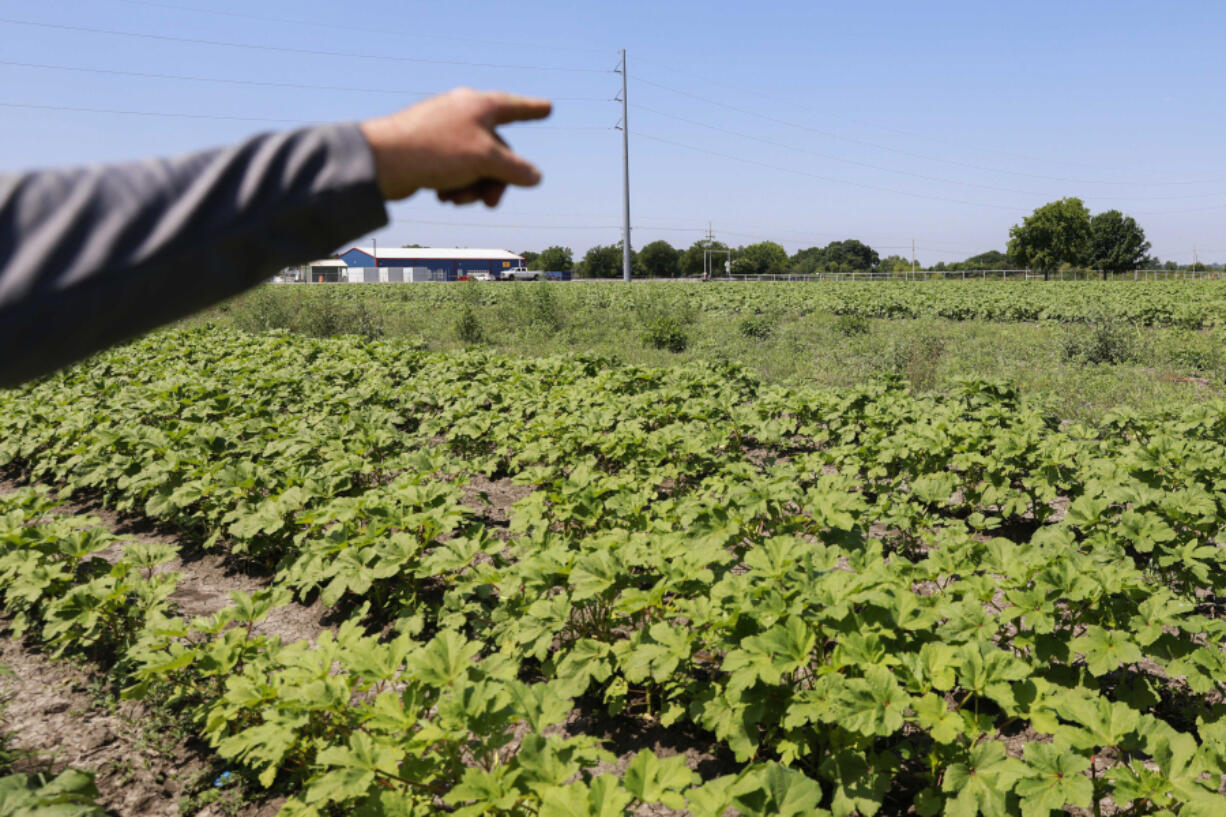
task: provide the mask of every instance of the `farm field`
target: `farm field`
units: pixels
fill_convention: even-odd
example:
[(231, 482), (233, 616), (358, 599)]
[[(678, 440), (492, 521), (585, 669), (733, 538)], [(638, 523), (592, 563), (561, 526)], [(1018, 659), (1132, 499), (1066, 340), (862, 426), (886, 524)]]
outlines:
[[(213, 325), (165, 331), (0, 397), (0, 463), (13, 487), (0, 500), (0, 591), (14, 650), (78, 660), (104, 689), (191, 738), (207, 774), (165, 782), (167, 797), (233, 813), (539, 815), (689, 814), (798, 815), (1221, 815), (1226, 809), (1226, 672), (1222, 528), (1226, 479), (1226, 403), (1208, 394), (1161, 409), (1124, 406), (1077, 422), (997, 379), (965, 378), (919, 393), (900, 376), (840, 387), (767, 380), (737, 361), (689, 359), (666, 368), (631, 365), (592, 354), (508, 355), (491, 343), (440, 353), (407, 336), (315, 338), (293, 333), (252, 334)], [(599, 285), (481, 289), (380, 289), (335, 314), (372, 325), (395, 317), (372, 299), (455, 298), (434, 311), (542, 309), (570, 298), (630, 297)], [(1128, 283), (1109, 307), (1142, 324), (1213, 333), (1221, 288), (1152, 290), (1159, 307), (1143, 307)], [(758, 314), (727, 289), (676, 290), (675, 296), (613, 308), (642, 318), (637, 334), (681, 305), (739, 320)], [(812, 307), (852, 316), (883, 308), (871, 290), (777, 290), (780, 311), (793, 299), (855, 296), (865, 307)], [(0, 797), (92, 797), (68, 771), (40, 791), (0, 780)], [(1094, 324), (1107, 289), (1076, 284), (1083, 312), (1009, 319)], [(205, 599), (192, 582), (208, 559), (235, 584), (233, 596)], [(286, 305), (268, 291), (222, 315), (237, 321)], [(121, 797), (114, 777), (102, 803)]]
[(326, 287), (270, 286), (210, 313), (203, 321), (258, 331), (281, 328), (322, 337), (349, 331), (369, 337), (405, 337), (435, 352), (474, 347), (514, 356), (546, 357), (559, 354), (593, 354), (625, 363), (655, 367), (724, 361), (745, 365), (768, 382), (809, 387), (861, 387), (883, 378), (899, 378), (917, 391), (947, 391), (966, 377), (1006, 379), (1026, 398), (1067, 419), (1092, 421), (1123, 405), (1147, 412), (1222, 397), (1226, 376), (1226, 329), (1217, 325), (1226, 311), (1226, 284), (1215, 282), (967, 282), (936, 283), (649, 283), (627, 288), (608, 282), (555, 284), (387, 285)]

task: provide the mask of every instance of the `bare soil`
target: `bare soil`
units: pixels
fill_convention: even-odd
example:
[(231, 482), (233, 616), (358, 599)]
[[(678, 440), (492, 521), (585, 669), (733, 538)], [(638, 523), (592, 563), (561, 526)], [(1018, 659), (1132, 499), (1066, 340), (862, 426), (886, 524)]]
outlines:
[[(69, 662), (54, 660), (5, 636), (0, 638), (0, 660), (11, 672), (0, 679), (0, 688), (7, 703), (3, 715), (3, 729), (13, 734), (13, 744), (32, 755), (17, 765), (23, 771), (46, 770), (54, 774), (69, 767), (95, 772), (101, 805), (119, 816), (179, 817), (179, 800), (202, 775), (210, 774), (205, 747), (189, 745), (151, 727), (148, 713), (139, 705), (128, 701), (112, 709), (104, 706), (95, 693), (89, 673)], [(236, 817), (271, 817), (281, 804), (273, 801), (261, 804), (242, 804)], [(198, 813), (203, 817), (220, 814), (208, 805)]]
[(514, 484), (508, 477), (492, 480), (478, 474), (470, 475), (462, 502), (476, 512), (485, 521), (493, 536), (504, 539), (508, 537), (507, 529), (509, 525), (511, 510), (514, 504), (535, 491), (535, 486)]
[[(231, 604), (230, 594), (237, 591), (251, 593), (267, 588), (272, 577), (251, 575), (240, 571), (219, 555), (205, 552), (173, 528), (159, 525), (142, 517), (117, 513), (92, 500), (83, 502), (68, 502), (61, 508), (64, 514), (93, 516), (121, 540), (98, 554), (109, 561), (118, 560), (126, 543), (170, 544), (179, 556), (159, 567), (158, 572), (174, 572), (182, 575), (171, 599), (185, 618), (211, 616)], [(257, 629), (264, 634), (280, 636), (285, 643), (314, 638), (325, 629), (335, 630), (335, 625), (327, 621), (328, 610), (316, 599), (310, 606), (291, 604), (272, 610)], [(0, 495), (9, 493), (20, 486), (8, 481), (0, 481)]]

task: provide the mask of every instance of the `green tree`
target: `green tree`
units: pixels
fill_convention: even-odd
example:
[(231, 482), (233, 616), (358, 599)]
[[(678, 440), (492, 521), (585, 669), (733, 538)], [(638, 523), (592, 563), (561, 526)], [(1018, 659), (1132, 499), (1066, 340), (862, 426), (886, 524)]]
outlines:
[(518, 254), (524, 258), (525, 267), (531, 269), (533, 263), (540, 253), (534, 251), (524, 250)]
[(749, 245), (739, 249), (735, 252), (731, 267), (732, 271), (737, 274), (759, 275), (780, 273), (784, 271), (788, 262), (788, 255), (782, 246), (775, 242), (765, 241)]
[(965, 270), (998, 270), (1008, 268), (1008, 256), (1004, 253), (993, 249), (970, 257), (955, 266)]
[(681, 252), (662, 239), (646, 244), (638, 253), (638, 262), (642, 269), (642, 274), (647, 277), (660, 278), (674, 277), (678, 274)]
[[(621, 242), (609, 245), (596, 245), (588, 250), (576, 271), (580, 277), (589, 278), (621, 278), (623, 273), (623, 255)], [(634, 260), (634, 256), (632, 252), (632, 265)]]
[(531, 261), (527, 262), (527, 269), (547, 271), (571, 271), (574, 265), (572, 248), (555, 245), (548, 247), (535, 256)]
[[(681, 254), (680, 263), (680, 270), (682, 275), (691, 276), (697, 276), (702, 274), (704, 270), (704, 250), (707, 245), (702, 241), (697, 241)], [(710, 245), (711, 249), (721, 251), (714, 257), (713, 264), (716, 275), (722, 275), (723, 271), (722, 265), (727, 257), (723, 252), (729, 248), (723, 242), (713, 241)]]
[(1124, 216), (1119, 210), (1109, 210), (1093, 216), (1090, 220), (1090, 260), (1091, 266), (1103, 271), (1103, 275), (1139, 269), (1143, 265), (1151, 246), (1142, 229), (1131, 216)]
[(796, 274), (810, 274), (822, 268), (820, 265), (822, 260), (823, 252), (822, 248), (816, 246), (800, 250), (789, 259), (789, 271)]
[(904, 258), (898, 255), (891, 255), (879, 261), (878, 268), (881, 272), (900, 272), (909, 271), (912, 267), (912, 259)]
[(869, 271), (875, 269), (881, 261), (877, 252), (867, 245), (857, 239), (848, 239), (832, 242), (822, 249), (816, 265), (816, 270), (827, 271)]
[(1046, 280), (1052, 271), (1060, 268), (1061, 264), (1084, 266), (1089, 259), (1091, 243), (1090, 218), (1088, 210), (1079, 198), (1069, 197), (1039, 207), (1019, 225), (1014, 225), (1010, 230), (1008, 255), (1012, 262), (1030, 268), (1042, 271)]

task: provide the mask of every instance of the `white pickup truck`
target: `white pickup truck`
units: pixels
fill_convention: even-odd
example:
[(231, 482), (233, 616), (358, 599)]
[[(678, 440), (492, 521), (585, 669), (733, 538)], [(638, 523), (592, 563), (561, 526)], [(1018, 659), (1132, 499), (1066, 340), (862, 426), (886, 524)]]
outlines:
[(503, 280), (520, 281), (528, 281), (541, 280), (542, 272), (535, 270), (529, 270), (523, 267), (501, 270), (500, 273)]

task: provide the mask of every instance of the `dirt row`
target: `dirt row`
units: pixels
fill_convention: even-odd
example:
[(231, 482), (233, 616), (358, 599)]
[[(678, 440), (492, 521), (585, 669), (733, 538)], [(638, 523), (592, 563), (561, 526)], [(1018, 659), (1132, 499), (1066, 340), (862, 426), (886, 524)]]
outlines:
[[(0, 690), (7, 702), (0, 727), (13, 735), (13, 745), (30, 756), (17, 765), (19, 771), (76, 769), (94, 771), (102, 805), (117, 816), (179, 817), (182, 797), (195, 796), (198, 817), (273, 817), (284, 798), (251, 803), (219, 790), (202, 799), (199, 792), (211, 789), (217, 772), (211, 752), (202, 741), (179, 735), (154, 722), (145, 707), (132, 701), (115, 703), (102, 687), (97, 672), (84, 665), (52, 658), (29, 642), (23, 644), (6, 633), (0, 635), (0, 663), (12, 672), (0, 675)], [(67, 502), (61, 513), (96, 516), (120, 541), (99, 555), (110, 560), (118, 559), (125, 543), (164, 543), (173, 545), (180, 555), (159, 569), (182, 574), (172, 599), (183, 617), (209, 616), (229, 605), (232, 591), (254, 592), (267, 586), (270, 580), (238, 572), (219, 555), (206, 553), (171, 529), (88, 502)], [(681, 728), (650, 727), (633, 718), (611, 718), (597, 708), (575, 709), (559, 730), (560, 734), (596, 736), (617, 759), (595, 771), (621, 773), (639, 750), (650, 749), (661, 757), (684, 754), (688, 766), (707, 779), (732, 770), (729, 760), (709, 753), (706, 739)], [(498, 538), (504, 538), (512, 504), (532, 490), (505, 480), (492, 481), (476, 478), (464, 497)], [(329, 611), (317, 600), (309, 606), (293, 604), (274, 609), (258, 627), (263, 633), (280, 636), (285, 643), (314, 638), (337, 625), (327, 619)], [(639, 817), (664, 817), (678, 812), (659, 806), (640, 806)], [(0, 480), (0, 497), (20, 487), (16, 483)]]

